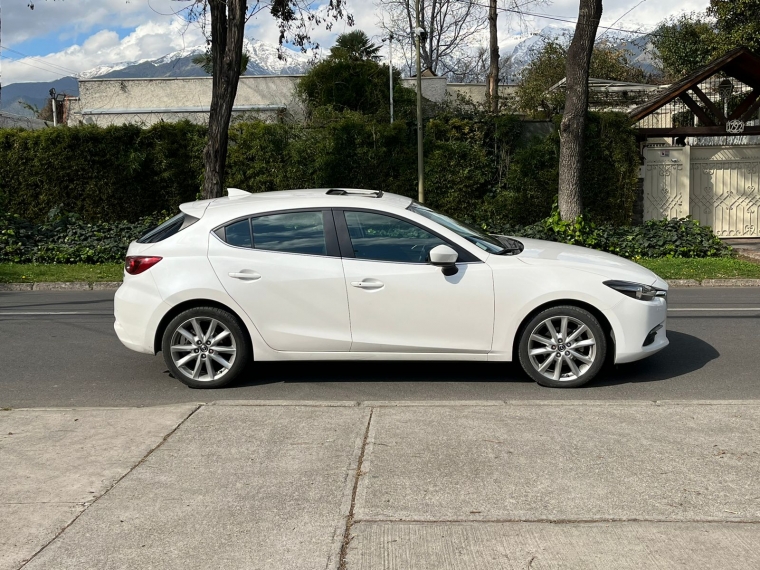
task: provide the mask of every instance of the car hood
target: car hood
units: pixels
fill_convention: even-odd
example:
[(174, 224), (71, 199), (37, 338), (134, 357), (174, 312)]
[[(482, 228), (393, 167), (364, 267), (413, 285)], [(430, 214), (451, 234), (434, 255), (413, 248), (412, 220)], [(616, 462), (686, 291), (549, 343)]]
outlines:
[(597, 250), (554, 242), (517, 237), (516, 239), (523, 244), (524, 248), (516, 257), (527, 264), (536, 265), (551, 265), (556, 264), (599, 275), (611, 279), (626, 280), (654, 286), (661, 288), (667, 288), (667, 284), (653, 272), (627, 259)]

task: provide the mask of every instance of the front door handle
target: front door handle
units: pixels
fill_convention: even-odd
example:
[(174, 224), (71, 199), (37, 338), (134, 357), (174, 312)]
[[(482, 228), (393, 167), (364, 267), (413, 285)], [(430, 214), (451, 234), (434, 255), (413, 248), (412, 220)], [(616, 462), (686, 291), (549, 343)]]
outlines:
[(254, 281), (260, 279), (261, 275), (253, 271), (245, 270), (241, 272), (232, 272), (228, 273), (229, 277), (230, 277), (246, 281)]
[(375, 290), (380, 289), (384, 287), (384, 283), (380, 281), (373, 279), (366, 279), (362, 281), (352, 281), (351, 285), (358, 288), (368, 290)]

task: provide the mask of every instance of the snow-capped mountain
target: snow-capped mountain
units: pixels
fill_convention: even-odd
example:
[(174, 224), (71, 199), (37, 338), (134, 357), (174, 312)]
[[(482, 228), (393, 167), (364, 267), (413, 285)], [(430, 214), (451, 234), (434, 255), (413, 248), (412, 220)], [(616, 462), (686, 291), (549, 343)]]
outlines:
[[(77, 74), (79, 79), (103, 78), (122, 78), (189, 77), (206, 75), (202, 69), (192, 62), (193, 57), (206, 51), (206, 46), (201, 45), (187, 48), (168, 54), (159, 58), (117, 63), (110, 65), (102, 65)], [(284, 59), (278, 58), (278, 47), (261, 41), (245, 39), (243, 48), (249, 56), (249, 63), (245, 75), (284, 75), (304, 73), (308, 65), (309, 55), (285, 48), (281, 49)]]

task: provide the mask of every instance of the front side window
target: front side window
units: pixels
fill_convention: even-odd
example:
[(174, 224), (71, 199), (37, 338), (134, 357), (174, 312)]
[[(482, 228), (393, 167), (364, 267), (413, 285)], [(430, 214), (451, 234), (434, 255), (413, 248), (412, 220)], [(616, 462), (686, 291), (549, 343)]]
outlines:
[(417, 202), (413, 202), (407, 209), (412, 212), (416, 213), (443, 226), (457, 234), (484, 251), (493, 254), (504, 254), (507, 250), (501, 242), (495, 238), (479, 230), (425, 206)]
[(267, 215), (252, 218), (251, 223), (253, 231), (253, 247), (256, 249), (272, 251), (316, 255), (327, 255), (323, 216), (322, 211), (306, 211)]
[(439, 245), (447, 245), (444, 241), (431, 233), (411, 223), (389, 216), (370, 212), (350, 211), (344, 211), (345, 217), (354, 254), (357, 259), (363, 259), (393, 262), (416, 263), (427, 263), (429, 250)]

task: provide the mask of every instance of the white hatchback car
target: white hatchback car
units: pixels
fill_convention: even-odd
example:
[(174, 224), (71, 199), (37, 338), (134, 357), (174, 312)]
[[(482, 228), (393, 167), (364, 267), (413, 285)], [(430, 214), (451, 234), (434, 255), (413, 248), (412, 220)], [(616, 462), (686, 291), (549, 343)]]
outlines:
[(115, 295), (115, 331), (127, 348), (153, 355), (161, 350), (172, 374), (190, 387), (219, 387), (237, 378), (250, 360), (432, 360), (519, 361), (526, 373), (542, 386), (577, 387), (594, 378), (607, 358), (617, 363), (635, 362), (666, 347), (667, 284), (652, 272), (628, 260), (594, 250), (550, 242), (488, 235), (405, 197), (376, 191), (345, 189), (311, 189), (253, 194), (230, 188), (228, 197), (182, 204), (181, 213), (129, 245), (123, 284)]

